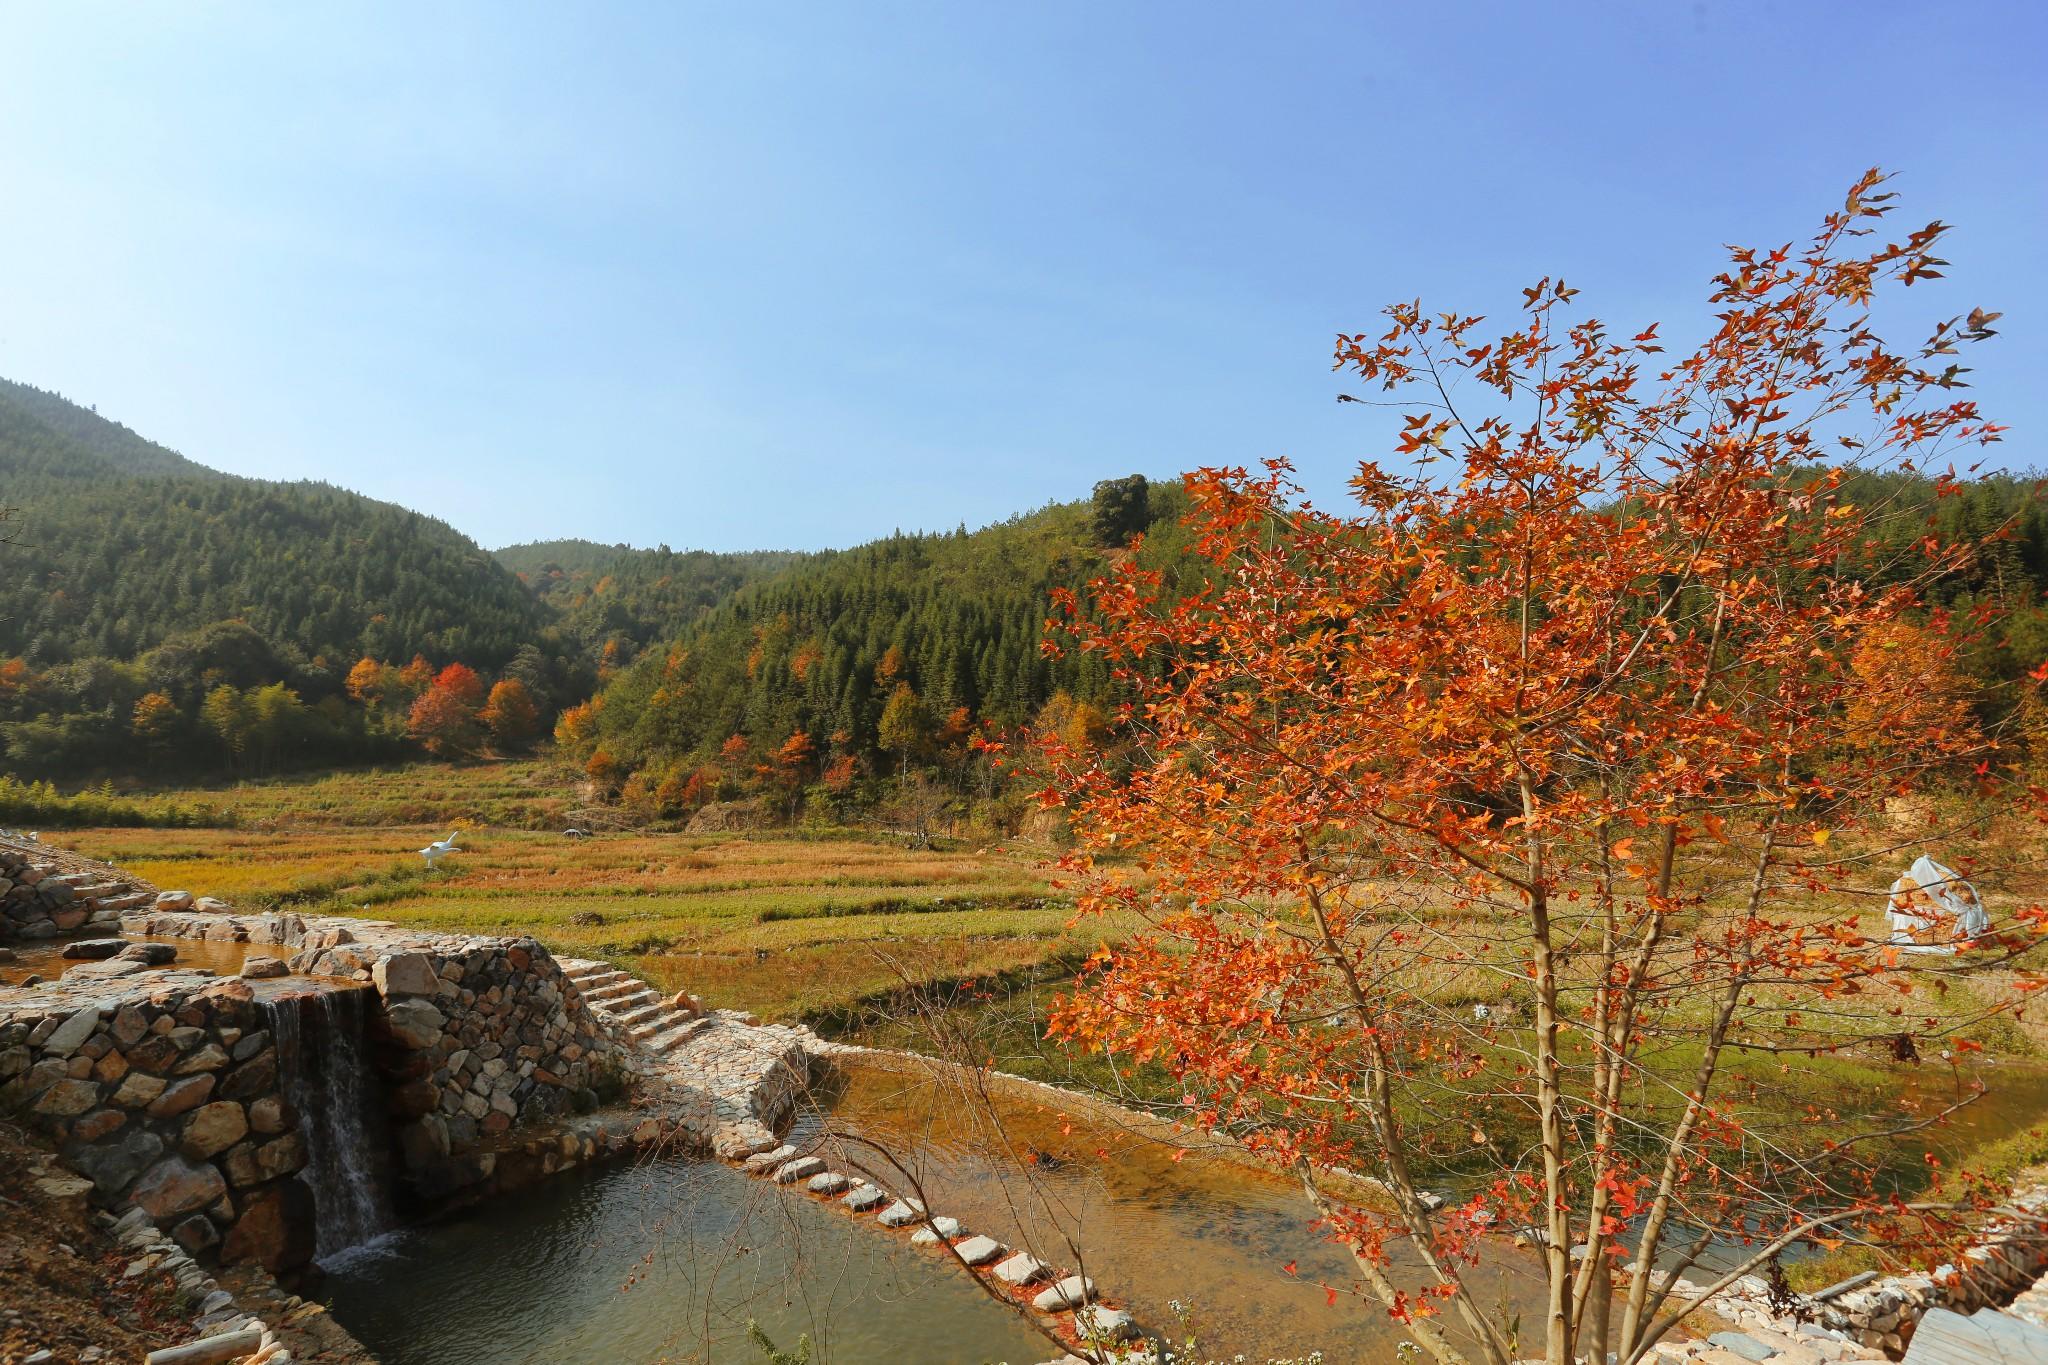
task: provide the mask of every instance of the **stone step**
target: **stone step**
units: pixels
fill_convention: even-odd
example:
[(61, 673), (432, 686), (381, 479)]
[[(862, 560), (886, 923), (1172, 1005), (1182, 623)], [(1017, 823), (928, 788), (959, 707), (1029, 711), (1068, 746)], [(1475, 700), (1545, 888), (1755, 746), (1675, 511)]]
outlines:
[(663, 1017), (668, 1011), (659, 999), (639, 999), (635, 998), (621, 1003), (618, 1007), (608, 1010), (613, 1022), (638, 1037), (644, 1026), (654, 1025), (657, 1029)]
[(109, 898), (130, 893), (133, 889), (131, 885), (121, 882), (89, 881), (74, 885), (74, 893), (78, 898), (87, 899)]
[(608, 972), (612, 970), (609, 964), (597, 961), (580, 959), (557, 959), (565, 975), (579, 982), (591, 976)]
[(648, 989), (636, 978), (621, 973), (609, 978), (595, 981), (584, 989), (585, 999), (592, 1001), (605, 1001)]
[(98, 910), (119, 913), (153, 904), (154, 894), (145, 892), (132, 892), (122, 895), (98, 898)]
[(703, 1030), (712, 1026), (713, 1021), (706, 1018), (684, 1018), (679, 1021), (671, 1021), (665, 1024), (662, 1030), (642, 1040), (644, 1046), (653, 1051), (663, 1053), (671, 1052)]

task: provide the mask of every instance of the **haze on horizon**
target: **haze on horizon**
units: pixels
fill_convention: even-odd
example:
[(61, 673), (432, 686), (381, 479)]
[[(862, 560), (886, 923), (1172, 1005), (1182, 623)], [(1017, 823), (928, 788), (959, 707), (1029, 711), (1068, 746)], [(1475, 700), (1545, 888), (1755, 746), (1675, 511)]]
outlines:
[(1685, 6), (1467, 6), (1432, 12), (1106, 7), (689, 7), (358, 9), (12, 7), (0, 15), (0, 160), (12, 202), (0, 226), (0, 375), (61, 392), (207, 465), (257, 477), (323, 479), (439, 515), (488, 545), (562, 537), (711, 549), (839, 547), (901, 529), (978, 525), (1087, 490), (1097, 478), (1288, 455), (1327, 504), (1357, 459), (1385, 452), (1390, 418), (1335, 404), (1333, 334), (1373, 329), (1391, 299), (1503, 316), (1525, 283), (1559, 273), (1583, 290), (1584, 312), (1690, 344), (1723, 243), (1796, 240), (1874, 163), (1897, 174), (1898, 223), (1955, 222), (1952, 269), (1927, 302), (1929, 320), (1980, 305), (2004, 312), (2000, 339), (1971, 357), (1987, 414), (2012, 426), (2000, 463), (2038, 465), (2048, 301), (2038, 254), (2048, 130), (2036, 69), (2048, 21), (2022, 4), (1844, 7), (1706, 3)]

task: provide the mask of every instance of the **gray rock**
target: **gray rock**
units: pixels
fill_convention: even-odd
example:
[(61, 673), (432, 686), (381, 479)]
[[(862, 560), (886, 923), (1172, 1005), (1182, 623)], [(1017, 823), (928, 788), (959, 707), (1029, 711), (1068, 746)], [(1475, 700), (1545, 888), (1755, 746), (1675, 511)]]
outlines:
[(439, 984), (439, 979), (426, 955), (422, 953), (398, 953), (380, 959), (372, 965), (372, 980), (378, 990), (388, 998), (396, 996), (430, 996), (435, 994)]
[(989, 1237), (978, 1235), (956, 1244), (954, 1250), (965, 1263), (971, 1266), (983, 1265), (1002, 1257), (1006, 1249), (1002, 1244)]
[(154, 906), (156, 910), (167, 912), (188, 912), (194, 907), (194, 897), (190, 891), (174, 890), (161, 892), (155, 897)]
[(1079, 1307), (1091, 1301), (1096, 1296), (1096, 1288), (1093, 1281), (1083, 1276), (1076, 1275), (1063, 1278), (1037, 1295), (1033, 1301), (1035, 1307), (1042, 1311), (1053, 1312)]
[(830, 1195), (838, 1194), (846, 1190), (851, 1183), (848, 1177), (841, 1173), (828, 1171), (811, 1177), (806, 1188), (815, 1193)]
[(66, 945), (60, 954), (65, 959), (92, 961), (108, 959), (123, 951), (129, 945), (121, 938), (79, 939)]
[(895, 1227), (907, 1226), (920, 1220), (925, 1211), (922, 1205), (914, 1200), (898, 1200), (887, 1208), (877, 1217), (882, 1226)]
[(1120, 1342), (1136, 1338), (1140, 1333), (1127, 1312), (1098, 1305), (1091, 1305), (1074, 1314), (1074, 1324), (1085, 1340), (1096, 1342)]
[(136, 942), (125, 945), (116, 956), (121, 960), (141, 963), (148, 966), (160, 966), (176, 961), (177, 948), (169, 944), (146, 942)]
[(884, 1191), (870, 1184), (863, 1183), (844, 1196), (842, 1202), (850, 1208), (858, 1212), (864, 1212), (890, 1201), (890, 1196)]
[(250, 979), (272, 979), (290, 975), (288, 965), (281, 959), (270, 956), (253, 955), (245, 959), (241, 972), (242, 977)]
[(1011, 1285), (1023, 1286), (1044, 1279), (1050, 1274), (1049, 1267), (1027, 1252), (1019, 1252), (996, 1266), (993, 1272), (997, 1278)]
[(931, 1245), (943, 1240), (950, 1240), (960, 1235), (964, 1228), (958, 1220), (952, 1217), (940, 1216), (931, 1219), (929, 1226), (921, 1226), (912, 1235), (910, 1240), (915, 1245)]
[(775, 1170), (772, 1178), (776, 1184), (791, 1184), (823, 1171), (826, 1163), (814, 1156), (806, 1156), (787, 1162)]
[(1768, 1360), (1774, 1353), (1772, 1348), (1743, 1333), (1731, 1331), (1724, 1331), (1710, 1335), (1707, 1339), (1708, 1344), (1729, 1352), (1746, 1360), (1757, 1362)]
[(105, 1198), (112, 1199), (124, 1190), (163, 1153), (164, 1145), (158, 1135), (142, 1130), (131, 1130), (120, 1139), (84, 1146), (71, 1159), (71, 1164), (90, 1179)]
[(98, 1007), (88, 1006), (79, 1010), (64, 1020), (44, 1039), (43, 1048), (46, 1055), (69, 1056), (91, 1036), (103, 1013)]
[(783, 1144), (768, 1151), (756, 1153), (747, 1157), (742, 1163), (743, 1168), (749, 1172), (758, 1174), (779, 1166), (797, 1155), (794, 1146)]
[(409, 999), (390, 1005), (387, 1011), (387, 1022), (392, 1036), (408, 1048), (418, 1050), (429, 1047), (440, 1037), (446, 1018), (438, 1008), (425, 1000)]

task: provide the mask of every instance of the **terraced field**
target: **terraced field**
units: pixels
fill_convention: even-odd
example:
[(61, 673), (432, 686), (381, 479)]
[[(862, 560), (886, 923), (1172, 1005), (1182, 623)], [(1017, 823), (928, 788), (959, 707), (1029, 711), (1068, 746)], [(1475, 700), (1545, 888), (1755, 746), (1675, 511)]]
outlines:
[[(1070, 928), (1071, 909), (1048, 884), (1037, 847), (907, 850), (898, 840), (823, 830), (806, 837), (603, 832), (582, 840), (521, 824), (572, 804), (559, 773), (536, 763), (457, 768), (440, 765), (208, 791), (205, 798), (236, 810), (235, 829), (86, 828), (51, 837), (89, 856), (110, 860), (157, 885), (219, 896), (242, 908), (361, 914), (453, 930), (531, 933), (564, 953), (610, 959), (669, 988), (687, 987), (717, 1005), (748, 1008), (771, 1018), (823, 1018), (904, 986), (1051, 970), (1101, 941), (1103, 923)], [(462, 850), (430, 872), (415, 850), (459, 827)], [(379, 825), (362, 817), (377, 810), (414, 812), (419, 818)]]

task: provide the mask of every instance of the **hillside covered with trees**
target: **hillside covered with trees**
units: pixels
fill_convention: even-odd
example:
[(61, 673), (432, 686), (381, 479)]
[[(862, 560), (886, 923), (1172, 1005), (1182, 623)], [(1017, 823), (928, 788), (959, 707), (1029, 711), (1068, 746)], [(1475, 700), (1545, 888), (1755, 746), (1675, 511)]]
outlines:
[[(470, 722), (410, 713), (445, 668), (459, 666), (516, 681), (536, 710), (525, 731), (541, 730), (555, 707), (588, 691), (591, 679), (579, 649), (554, 635), (551, 610), (472, 541), (437, 519), (324, 484), (258, 481), (215, 472), (55, 394), (0, 380), (0, 498), (12, 509), (0, 593), (0, 743), (13, 773), (73, 780), (172, 771), (273, 771), (283, 767), (396, 756), (428, 743), (454, 752), (469, 735)], [(352, 668), (385, 660), (395, 680), (353, 696)], [(484, 694), (472, 706), (476, 735), (485, 734)]]

